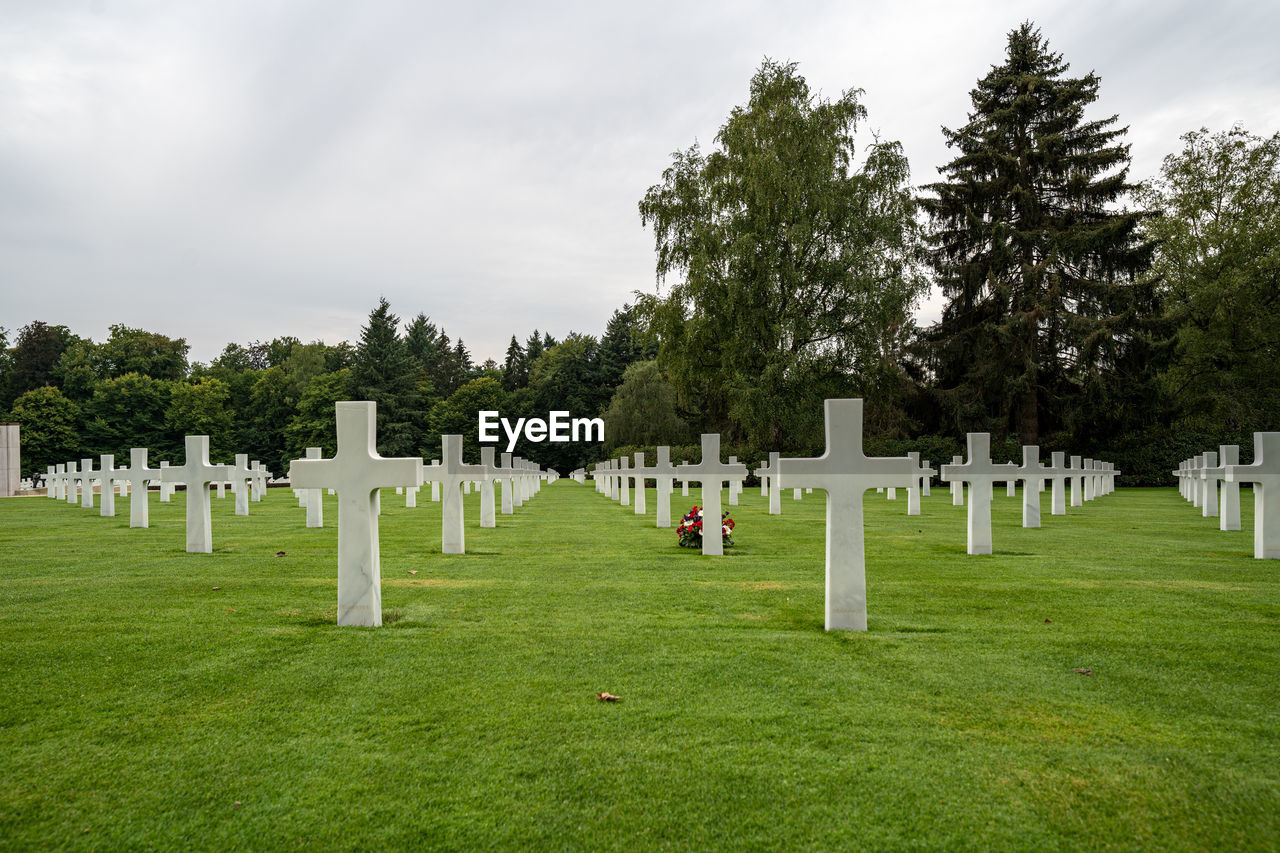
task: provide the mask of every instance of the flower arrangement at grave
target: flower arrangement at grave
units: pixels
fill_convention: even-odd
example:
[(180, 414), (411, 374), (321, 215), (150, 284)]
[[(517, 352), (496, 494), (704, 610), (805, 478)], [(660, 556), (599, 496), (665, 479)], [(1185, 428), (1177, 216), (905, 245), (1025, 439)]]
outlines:
[[(684, 517), (677, 529), (678, 544), (682, 547), (701, 549), (703, 533), (703, 509), (695, 505)], [(733, 546), (732, 532), (735, 527), (735, 522), (726, 510), (722, 515), (721, 526), (724, 547), (729, 547)]]

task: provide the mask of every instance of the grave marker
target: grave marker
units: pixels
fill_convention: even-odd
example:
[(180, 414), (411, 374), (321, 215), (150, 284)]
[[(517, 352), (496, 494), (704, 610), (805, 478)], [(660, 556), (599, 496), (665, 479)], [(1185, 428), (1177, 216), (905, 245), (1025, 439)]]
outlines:
[(827, 630), (867, 630), (863, 509), (863, 493), (870, 488), (909, 485), (915, 467), (909, 457), (871, 458), (864, 456), (862, 445), (862, 399), (827, 399), (824, 406), (826, 447), (822, 457), (798, 459), (778, 458), (778, 480), (794, 487), (817, 488), (827, 491), (826, 516), (826, 585), (825, 626)]

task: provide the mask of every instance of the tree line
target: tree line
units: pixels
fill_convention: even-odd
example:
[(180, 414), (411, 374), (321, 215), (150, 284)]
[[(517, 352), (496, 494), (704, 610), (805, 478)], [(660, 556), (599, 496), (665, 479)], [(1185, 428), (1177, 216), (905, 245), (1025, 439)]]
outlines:
[[(142, 443), (174, 459), (184, 433), (208, 433), (216, 452), (248, 452), (279, 472), (308, 445), (333, 450), (333, 401), (364, 398), (378, 402), (380, 450), (387, 455), (436, 455), (439, 433), (473, 434), (480, 409), (527, 417), (558, 409), (606, 420), (606, 447), (522, 443), (515, 452), (564, 471), (617, 452), (671, 443), (690, 455), (698, 432), (721, 432), (728, 452), (752, 461), (772, 450), (821, 453), (823, 398), (863, 396), (869, 451), (927, 448), (935, 461), (959, 452), (966, 431), (991, 431), (1000, 453), (1016, 460), (1021, 442), (1116, 461), (1129, 482), (1165, 482), (1176, 461), (1221, 442), (1251, 450), (1251, 432), (1280, 427), (1280, 136), (1260, 137), (1242, 128), (1190, 130), (1149, 180), (1132, 181), (1120, 117), (1087, 115), (1101, 93), (1098, 75), (1071, 76), (1068, 64), (1029, 21), (1008, 34), (1005, 56), (970, 90), (968, 122), (942, 132), (953, 155), (934, 182), (915, 188), (902, 146), (877, 135), (862, 143), (857, 132), (869, 119), (857, 88), (830, 100), (812, 92), (794, 64), (765, 60), (751, 79), (748, 102), (733, 108), (708, 152), (696, 144), (679, 153), (639, 203), (640, 219), (655, 237), (657, 287), (616, 311), (602, 335), (513, 335), (503, 363), (473, 364), (469, 351), (420, 313), (403, 326), (384, 299), (372, 312), (356, 344), (305, 343), (290, 337), (226, 348), (211, 364), (188, 364), (186, 342), (117, 325), (101, 344), (78, 338), (64, 327), (32, 322), (10, 343), (0, 328), (0, 410), (23, 425), (26, 468)], [(947, 300), (939, 323), (919, 329), (912, 315), (932, 286)]]

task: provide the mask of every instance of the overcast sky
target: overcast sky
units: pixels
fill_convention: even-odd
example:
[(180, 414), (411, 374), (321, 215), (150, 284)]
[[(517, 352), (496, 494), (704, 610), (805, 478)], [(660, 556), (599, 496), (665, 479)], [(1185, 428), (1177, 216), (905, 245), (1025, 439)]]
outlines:
[[(1280, 131), (1280, 4), (1269, 2), (895, 2), (574, 3), (283, 2), (155, 2), (0, 0), (0, 324), (13, 330), (33, 320), (60, 323), (99, 341), (116, 322), (188, 339), (195, 360), (209, 361), (227, 344), (290, 334), (305, 340), (352, 340), (381, 295), (405, 321), (420, 311), (466, 341), (476, 361), (502, 358), (511, 333), (602, 333), (608, 316), (636, 291), (655, 288), (652, 235), (640, 225), (636, 204), (679, 150), (698, 140), (707, 148), (732, 107), (746, 102), (749, 79), (764, 57), (796, 61), (812, 88), (833, 97), (848, 88), (864, 88), (870, 130), (904, 143), (916, 184), (930, 182), (948, 155), (938, 127), (964, 124), (974, 82), (1002, 59), (1007, 32), (1030, 17), (1078, 75), (1093, 70), (1103, 79), (1095, 118), (1116, 113), (1130, 128), (1134, 177), (1148, 178), (1187, 130), (1242, 123), (1258, 135)], [(922, 305), (921, 321), (936, 319), (938, 306)]]

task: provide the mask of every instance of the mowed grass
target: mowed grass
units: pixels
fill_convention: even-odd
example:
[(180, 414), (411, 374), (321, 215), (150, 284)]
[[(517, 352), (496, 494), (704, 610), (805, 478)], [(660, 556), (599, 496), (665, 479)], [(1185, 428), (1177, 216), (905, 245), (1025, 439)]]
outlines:
[[(184, 553), (184, 495), (165, 505), (151, 495), (151, 529), (129, 530), (126, 498), (113, 518), (43, 498), (0, 500), (0, 847), (8, 849), (460, 849), (1277, 849), (1280, 841), (1280, 563), (1252, 559), (1252, 502), (1245, 492), (1244, 532), (1223, 533), (1171, 490), (1125, 489), (1056, 518), (1045, 512), (1042, 530), (1020, 529), (1020, 498), (995, 498), (993, 557), (965, 555), (965, 512), (937, 488), (919, 517), (907, 517), (905, 496), (866, 495), (869, 632), (823, 631), (824, 496), (783, 497), (783, 516), (771, 518), (756, 488), (734, 509), (738, 544), (719, 560), (675, 547), (675, 535), (575, 482), (559, 481), (489, 531), (478, 528), (478, 496), (467, 497), (467, 555), (440, 555), (440, 511), (424, 491), (415, 510), (384, 490), (381, 525), (384, 628), (336, 627), (336, 499), (326, 497), (326, 528), (309, 530), (289, 490), (272, 490), (247, 518), (233, 516), (233, 500), (214, 501), (214, 554)], [(672, 498), (675, 518), (698, 498)], [(597, 701), (597, 690), (623, 697), (617, 704)]]

